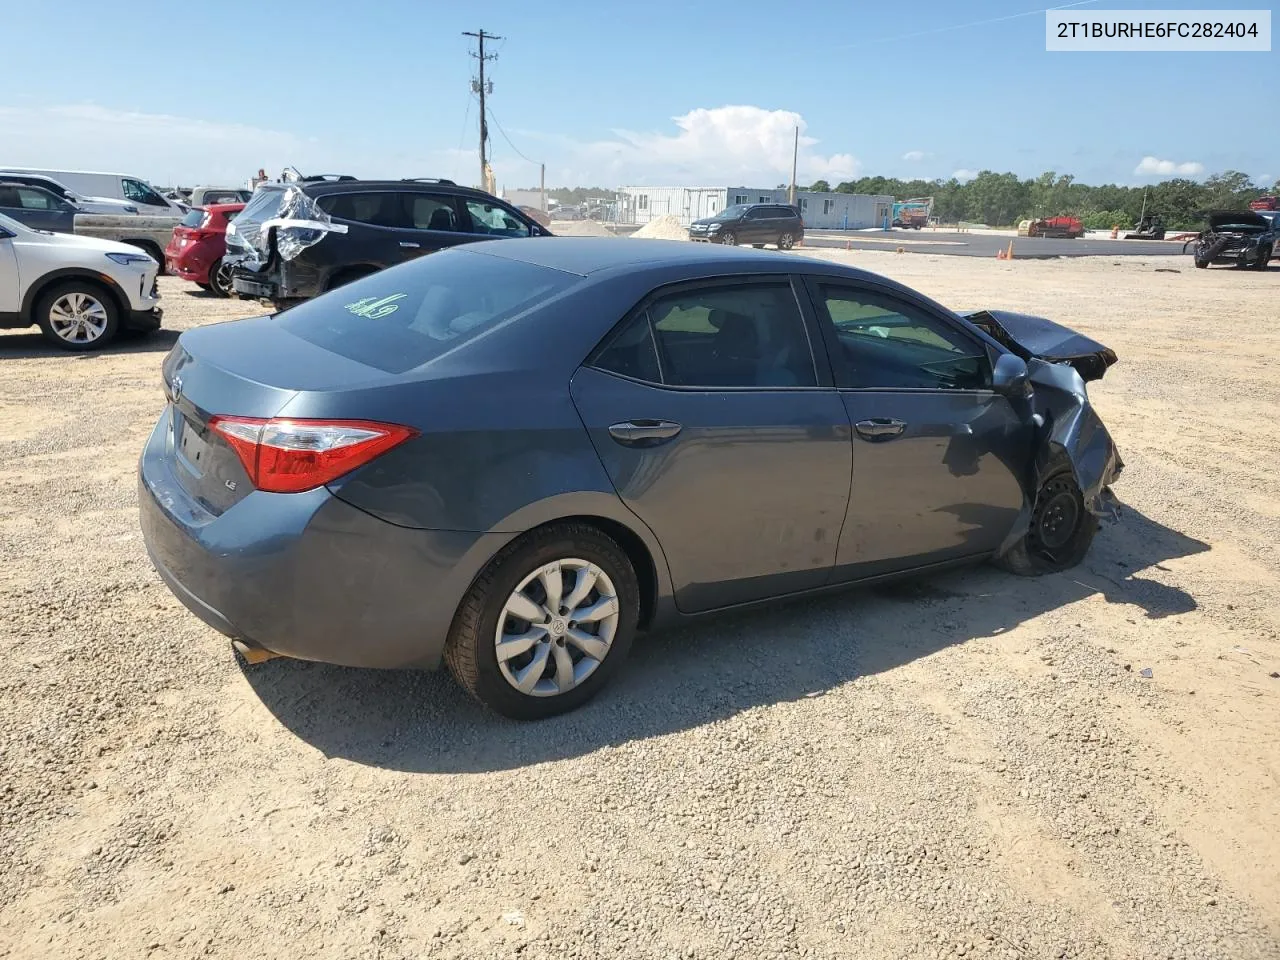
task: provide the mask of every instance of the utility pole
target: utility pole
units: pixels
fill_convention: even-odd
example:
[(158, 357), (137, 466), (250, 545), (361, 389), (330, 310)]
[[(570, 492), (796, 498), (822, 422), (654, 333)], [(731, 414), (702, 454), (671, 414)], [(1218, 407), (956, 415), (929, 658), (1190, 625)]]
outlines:
[(541, 204), (541, 209), (545, 214), (547, 211), (547, 206), (545, 182), (545, 162), (540, 165), (540, 182)]
[(505, 38), (487, 33), (482, 29), (477, 32), (464, 31), (464, 35), (478, 38), (478, 53), (471, 53), (479, 62), (479, 80), (472, 80), (472, 91), (478, 93), (480, 116), (480, 155), (481, 189), (489, 189), (488, 176), (488, 165), (486, 155), (486, 145), (488, 137), (487, 126), (487, 117), (485, 101), (486, 95), (492, 92), (492, 81), (486, 85), (485, 74), (485, 62), (497, 59), (497, 54), (485, 54), (485, 40), (499, 40)]
[(798, 136), (799, 132), (798, 125), (795, 128), (795, 136), (793, 150), (793, 167), (791, 180), (791, 184), (789, 190), (789, 203), (792, 207), (796, 205), (796, 197), (797, 185), (796, 181), (797, 175), (798, 147)]

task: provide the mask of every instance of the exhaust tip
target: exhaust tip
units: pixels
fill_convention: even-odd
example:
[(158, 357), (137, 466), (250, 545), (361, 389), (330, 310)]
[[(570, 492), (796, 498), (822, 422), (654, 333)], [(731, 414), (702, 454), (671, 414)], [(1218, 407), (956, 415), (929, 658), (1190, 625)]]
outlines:
[(254, 666), (284, 656), (257, 646), (252, 646), (240, 639), (233, 639), (230, 643), (238, 655), (249, 665)]

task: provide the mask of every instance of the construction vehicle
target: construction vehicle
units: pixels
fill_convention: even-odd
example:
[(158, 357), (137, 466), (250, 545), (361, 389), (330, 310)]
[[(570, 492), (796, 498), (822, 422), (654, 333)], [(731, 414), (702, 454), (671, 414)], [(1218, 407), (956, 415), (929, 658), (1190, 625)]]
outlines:
[(1253, 211), (1280, 211), (1280, 197), (1272, 196), (1265, 196), (1254, 200), (1249, 203), (1249, 209)]
[(1065, 215), (1060, 215), (1053, 217), (1025, 220), (1020, 223), (1018, 229), (1018, 236), (1054, 238), (1068, 238), (1072, 239), (1082, 237), (1085, 231), (1082, 221), (1076, 217)]
[(910, 199), (894, 203), (892, 207), (892, 226), (896, 228), (920, 229), (928, 224), (933, 202), (933, 197)]
[(1162, 217), (1157, 214), (1143, 214), (1135, 230), (1124, 235), (1124, 239), (1164, 240), (1166, 236), (1166, 229)]

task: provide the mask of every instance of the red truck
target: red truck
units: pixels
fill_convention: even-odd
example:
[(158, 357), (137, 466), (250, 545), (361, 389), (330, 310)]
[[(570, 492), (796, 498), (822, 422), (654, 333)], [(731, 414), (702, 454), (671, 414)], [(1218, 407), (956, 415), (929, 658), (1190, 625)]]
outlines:
[(1272, 196), (1265, 196), (1254, 200), (1249, 203), (1249, 209), (1255, 211), (1275, 211), (1280, 210), (1280, 197)]

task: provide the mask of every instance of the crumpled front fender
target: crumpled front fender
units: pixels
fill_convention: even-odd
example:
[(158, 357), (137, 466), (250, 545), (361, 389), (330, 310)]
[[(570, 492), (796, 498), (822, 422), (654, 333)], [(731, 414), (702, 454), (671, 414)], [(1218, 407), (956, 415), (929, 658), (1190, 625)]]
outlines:
[(1036, 388), (1032, 406), (1042, 422), (1038, 429), (1037, 448), (1034, 464), (1034, 490), (1038, 490), (1044, 479), (1065, 460), (1070, 466), (1086, 507), (1095, 517), (1118, 519), (1118, 505), (1109, 488), (1124, 467), (1113, 440), (1089, 400), (1083, 379), (1070, 365), (1048, 363), (1034, 359), (1028, 363), (1029, 378)]
[(1032, 358), (1027, 362), (1029, 378), (1034, 387), (1034, 394), (1030, 399), (1031, 414), (1036, 422), (1035, 453), (1028, 476), (1024, 483), (1024, 505), (1017, 522), (997, 552), (1003, 554), (1023, 538), (1029, 528), (1035, 496), (1046, 478), (1064, 463), (1068, 465), (1081, 492), (1085, 508), (1097, 519), (1119, 520), (1119, 505), (1110, 487), (1123, 470), (1123, 462), (1109, 433), (1088, 398), (1085, 382), (1073, 367), (1065, 363), (1051, 363)]

